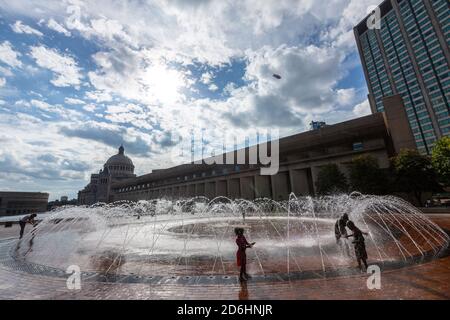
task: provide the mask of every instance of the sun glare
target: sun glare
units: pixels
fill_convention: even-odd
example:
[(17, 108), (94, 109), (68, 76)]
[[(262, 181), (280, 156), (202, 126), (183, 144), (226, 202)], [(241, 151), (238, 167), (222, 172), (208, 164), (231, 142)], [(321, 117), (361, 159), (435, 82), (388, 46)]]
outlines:
[(149, 97), (159, 102), (165, 104), (178, 102), (183, 99), (183, 94), (179, 91), (186, 86), (186, 80), (183, 74), (177, 70), (168, 68), (163, 65), (155, 65), (147, 68), (143, 80), (148, 90)]

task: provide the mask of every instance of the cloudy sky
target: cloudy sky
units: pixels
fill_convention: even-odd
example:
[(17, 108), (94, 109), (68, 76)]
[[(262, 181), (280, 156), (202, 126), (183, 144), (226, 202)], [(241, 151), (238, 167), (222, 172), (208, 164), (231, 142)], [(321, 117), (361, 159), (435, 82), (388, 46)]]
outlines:
[[(123, 142), (127, 154), (134, 160), (137, 175), (185, 161), (174, 156), (191, 133), (201, 131), (207, 136), (206, 143), (213, 144), (230, 132), (242, 138), (257, 130), (278, 129), (282, 136), (305, 131), (312, 119), (334, 123), (368, 114), (367, 91), (351, 28), (366, 15), (368, 6), (375, 4), (373, 0), (332, 0), (325, 2), (313, 0), (219, 0), (96, 0), (14, 1), (0, 0), (0, 190), (49, 191), (51, 200), (65, 194), (71, 197), (88, 182), (90, 173), (98, 171), (109, 156), (117, 152), (117, 147)], [(275, 73), (281, 75), (281, 81), (271, 77)]]

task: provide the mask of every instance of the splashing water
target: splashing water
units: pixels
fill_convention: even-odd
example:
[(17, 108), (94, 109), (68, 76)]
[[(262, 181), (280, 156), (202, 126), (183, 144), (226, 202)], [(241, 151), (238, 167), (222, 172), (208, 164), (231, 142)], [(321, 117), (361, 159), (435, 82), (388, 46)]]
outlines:
[(236, 226), (244, 227), (247, 239), (257, 244), (247, 254), (249, 273), (264, 275), (268, 274), (313, 271), (323, 272), (345, 268), (355, 268), (356, 264), (351, 240), (345, 239), (338, 246), (334, 233), (334, 223), (345, 213), (362, 230), (367, 233), (366, 240), (369, 264), (393, 262), (404, 263), (426, 257), (436, 257), (448, 247), (449, 237), (443, 230), (410, 204), (398, 198), (390, 196), (369, 196), (353, 193), (349, 195), (335, 195), (318, 198), (290, 196), (288, 201), (279, 202), (268, 199), (246, 200), (231, 200), (221, 196), (212, 200), (202, 197), (175, 201), (164, 199), (134, 202), (118, 202), (111, 204), (99, 204), (88, 207), (63, 207), (55, 210), (23, 238), (22, 242), (29, 240), (31, 245), (16, 249), (16, 258), (43, 265), (64, 269), (73, 264), (79, 265), (84, 271), (93, 271), (102, 274), (159, 275), (207, 275), (236, 273), (236, 248), (234, 230)]

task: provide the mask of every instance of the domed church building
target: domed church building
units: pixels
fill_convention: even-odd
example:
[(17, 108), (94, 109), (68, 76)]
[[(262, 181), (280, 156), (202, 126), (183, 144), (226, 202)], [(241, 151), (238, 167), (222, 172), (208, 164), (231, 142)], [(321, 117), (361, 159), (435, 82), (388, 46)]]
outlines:
[(89, 205), (100, 202), (104, 202), (106, 203), (111, 201), (111, 185), (116, 182), (127, 179), (137, 177), (134, 173), (134, 165), (131, 159), (125, 155), (125, 151), (123, 146), (119, 146), (118, 153), (112, 156), (108, 159), (99, 173), (91, 174), (91, 178), (89, 184), (82, 190), (78, 192), (78, 203), (81, 205)]

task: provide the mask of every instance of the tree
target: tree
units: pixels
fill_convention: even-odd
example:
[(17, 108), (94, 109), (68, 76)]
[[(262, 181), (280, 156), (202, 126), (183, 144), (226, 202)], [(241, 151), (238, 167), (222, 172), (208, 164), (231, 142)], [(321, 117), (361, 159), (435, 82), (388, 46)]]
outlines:
[(438, 180), (442, 183), (445, 187), (450, 186), (450, 137), (444, 137), (438, 141), (433, 149), (432, 154), (432, 165), (437, 175)]
[(386, 194), (387, 184), (387, 178), (385, 173), (379, 166), (377, 159), (372, 156), (368, 155), (362, 155), (353, 159), (350, 166), (350, 183), (353, 191), (358, 191), (364, 194)]
[(318, 194), (326, 194), (342, 192), (346, 192), (348, 189), (348, 184), (345, 175), (341, 172), (336, 164), (330, 164), (323, 166), (320, 170), (318, 174), (316, 186)]
[(436, 175), (432, 167), (429, 157), (421, 155), (417, 150), (402, 149), (397, 156), (392, 159), (392, 163), (395, 174), (395, 182), (397, 190), (401, 192), (412, 193), (420, 205), (422, 205), (422, 193), (428, 191), (436, 191), (440, 190), (439, 186), (436, 179)]

